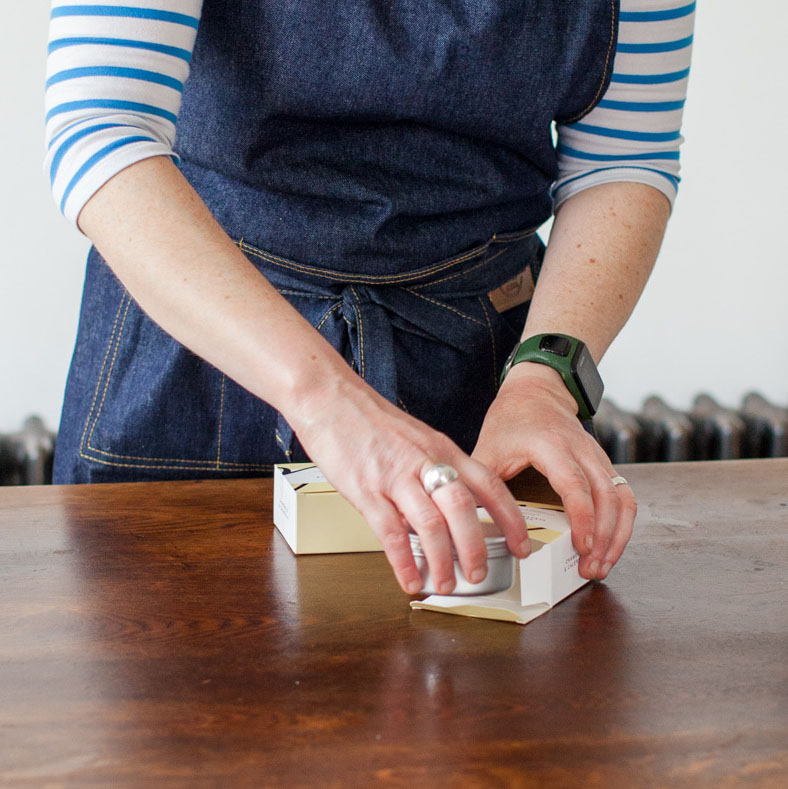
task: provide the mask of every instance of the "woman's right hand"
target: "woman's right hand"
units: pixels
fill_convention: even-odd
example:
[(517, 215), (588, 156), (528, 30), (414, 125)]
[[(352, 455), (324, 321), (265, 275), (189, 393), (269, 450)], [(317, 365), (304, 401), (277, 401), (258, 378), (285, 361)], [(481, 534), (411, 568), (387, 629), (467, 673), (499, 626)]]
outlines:
[[(344, 359), (268, 282), (223, 231), (171, 160), (159, 156), (136, 163), (112, 178), (88, 201), (80, 216), (80, 227), (94, 242), (110, 266), (145, 312), (174, 338), (286, 416), (305, 449), (339, 491), (365, 516), (382, 543), (402, 589), (411, 592), (421, 589), (421, 579), (409, 548), (408, 527), (419, 533), (435, 581), (441, 591), (449, 591), (455, 586), (450, 541), (455, 543), (462, 567), (469, 579), (487, 570), (482, 532), (475, 511), (476, 502), (486, 507), (518, 557), (528, 551), (525, 523), (509, 491), (495, 474), (463, 453), (449, 439), (391, 405), (351, 370)], [(419, 479), (424, 469), (435, 463), (448, 463), (457, 469), (461, 478), (427, 496)]]
[[(487, 573), (486, 548), (475, 506), (484, 506), (505, 536), (511, 552), (522, 559), (531, 552), (525, 521), (505, 483), (485, 466), (466, 455), (448, 437), (398, 409), (349, 371), (349, 375), (339, 375), (299, 403), (295, 414), (285, 414), (305, 450), (339, 492), (361, 512), (380, 541), (401, 588), (412, 595), (422, 588), (422, 580), (412, 555), (408, 534), (410, 528), (418, 534), (439, 594), (450, 594), (455, 585), (451, 548), (453, 542), (465, 577), (472, 582), (481, 582)], [(439, 462), (455, 467), (460, 477), (427, 495), (421, 481), (425, 470)]]

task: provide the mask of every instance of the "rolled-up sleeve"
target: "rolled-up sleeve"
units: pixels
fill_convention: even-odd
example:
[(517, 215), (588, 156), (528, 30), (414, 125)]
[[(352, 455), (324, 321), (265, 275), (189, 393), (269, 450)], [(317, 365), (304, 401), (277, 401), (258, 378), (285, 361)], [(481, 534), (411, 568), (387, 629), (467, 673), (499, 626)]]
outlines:
[(55, 199), (62, 213), (74, 224), (89, 198), (115, 174), (141, 159), (162, 155), (173, 157), (175, 126), (200, 18), (202, 0), (133, 0), (73, 3), (56, 0), (52, 4), (48, 46), (46, 91), (45, 96), (47, 149), (44, 167)]
[(644, 183), (662, 191), (673, 205), (679, 183), (681, 126), (689, 75), (696, 3), (683, 0), (621, 0), (618, 41), (611, 81), (601, 101), (590, 113), (577, 122), (557, 126), (557, 146), (559, 175), (553, 187), (554, 208), (576, 193), (595, 185), (619, 181)]

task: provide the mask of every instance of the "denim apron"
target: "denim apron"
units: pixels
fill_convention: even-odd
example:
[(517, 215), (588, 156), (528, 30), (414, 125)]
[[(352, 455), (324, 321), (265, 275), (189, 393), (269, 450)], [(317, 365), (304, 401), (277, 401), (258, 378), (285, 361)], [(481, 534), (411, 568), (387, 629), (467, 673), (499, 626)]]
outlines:
[[(364, 380), (404, 410), (449, 435), (467, 452), (473, 447), (507, 353), (520, 336), (529, 302), (499, 312), (489, 294), (514, 278), (537, 279), (544, 249), (534, 231), (551, 215), (550, 187), (558, 171), (550, 124), (577, 120), (596, 106), (609, 81), (616, 41), (617, 0), (379, 0), (206, 0), (177, 128), (176, 147), (183, 173), (252, 263), (341, 354)], [(285, 418), (177, 343), (147, 318), (94, 249), (89, 255), (77, 343), (68, 381), (55, 462), (56, 483), (266, 475), (274, 463), (307, 459)]]

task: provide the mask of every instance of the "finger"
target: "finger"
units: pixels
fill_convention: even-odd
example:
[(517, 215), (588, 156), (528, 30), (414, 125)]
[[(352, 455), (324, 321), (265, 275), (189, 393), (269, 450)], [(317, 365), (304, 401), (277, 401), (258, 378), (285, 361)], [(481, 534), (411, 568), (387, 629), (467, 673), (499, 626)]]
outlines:
[[(631, 536), (637, 509), (636, 501), (631, 488), (627, 485), (618, 484), (613, 487), (617, 501), (617, 516), (609, 537), (608, 543), (593, 576), (601, 579), (605, 578), (614, 564), (618, 561)], [(594, 457), (605, 474), (611, 480), (618, 475), (608, 456), (600, 445), (593, 440), (588, 442), (594, 453)], [(601, 518), (598, 512), (597, 516), (598, 526)], [(597, 551), (593, 550), (594, 556), (597, 557)], [(602, 480), (600, 484), (607, 485)]]
[(432, 501), (442, 513), (446, 523), (464, 575), (471, 583), (480, 583), (487, 576), (487, 555), (482, 528), (478, 517), (475, 499), (462, 480), (458, 479), (435, 490), (432, 494)]
[[(637, 511), (637, 506), (634, 494), (628, 485), (619, 484), (614, 486), (618, 502), (618, 516), (596, 576), (601, 579), (605, 578), (614, 564), (619, 560), (631, 536)], [(604, 450), (596, 441), (589, 442), (593, 448), (601, 466), (611, 480), (619, 475)]]
[(621, 502), (618, 522), (613, 537), (610, 542), (600, 570), (599, 578), (605, 578), (621, 556), (632, 534), (637, 510), (637, 505), (635, 497), (630, 487), (624, 484), (615, 487)]
[(487, 467), (464, 455), (457, 462), (461, 478), (478, 503), (483, 506), (506, 538), (509, 549), (516, 557), (525, 558), (530, 554), (531, 549), (525, 520), (513, 496), (501, 478)]
[(440, 594), (450, 594), (455, 586), (454, 560), (452, 554), (452, 545), (447, 524), (443, 515), (431, 498), (425, 492), (419, 480), (414, 477), (407, 484), (403, 484), (397, 491), (395, 501), (396, 505), (411, 527), (418, 535), (436, 590)]
[(583, 470), (590, 484), (594, 507), (594, 529), (590, 554), (584, 556), (581, 562), (581, 573), (590, 578), (599, 578), (601, 568), (617, 526), (621, 509), (619, 496), (609, 474), (599, 463), (596, 457), (592, 457), (590, 461), (585, 457), (581, 462)]
[(367, 502), (360, 512), (370, 525), (383, 546), (384, 551), (399, 584), (405, 593), (413, 595), (419, 592), (423, 584), (421, 575), (413, 557), (407, 527), (397, 509), (387, 500), (380, 498), (372, 502)]
[(561, 499), (571, 528), (573, 545), (581, 557), (588, 556), (592, 550), (595, 525), (595, 511), (593, 498), (588, 480), (579, 463), (574, 459), (570, 448), (563, 449), (552, 443), (539, 445), (533, 449), (531, 464), (547, 478), (551, 486)]

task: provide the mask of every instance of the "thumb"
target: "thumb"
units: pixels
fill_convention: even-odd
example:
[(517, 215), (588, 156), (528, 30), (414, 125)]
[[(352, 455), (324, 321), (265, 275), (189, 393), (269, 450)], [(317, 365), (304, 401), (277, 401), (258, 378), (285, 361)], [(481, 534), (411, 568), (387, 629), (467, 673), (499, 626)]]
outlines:
[(484, 465), (492, 471), (498, 476), (504, 478), (507, 464), (504, 455), (500, 452), (495, 443), (487, 439), (483, 430), (471, 455), (474, 460)]

